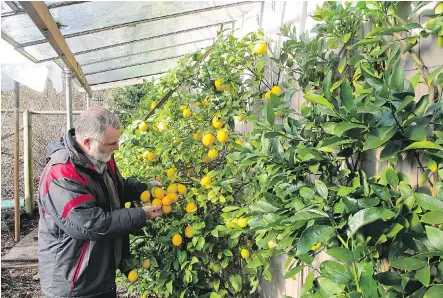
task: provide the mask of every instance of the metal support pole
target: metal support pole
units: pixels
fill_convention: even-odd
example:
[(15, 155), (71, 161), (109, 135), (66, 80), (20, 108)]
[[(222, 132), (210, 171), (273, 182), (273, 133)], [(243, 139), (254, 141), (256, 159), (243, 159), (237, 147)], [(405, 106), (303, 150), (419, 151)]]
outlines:
[(66, 100), (66, 104), (67, 124), (67, 130), (70, 130), (72, 127), (72, 75), (69, 69), (65, 67), (64, 71), (65, 77)]
[(89, 109), (90, 107), (91, 95), (90, 97), (87, 93), (86, 97), (87, 95), (86, 104), (86, 108)]
[(15, 122), (14, 129), (14, 225), (15, 235), (14, 239), (17, 243), (20, 239), (20, 216), (19, 193), (19, 83), (14, 81), (14, 100), (15, 98), (14, 115)]
[(25, 209), (27, 214), (31, 217), (33, 216), (34, 205), (33, 190), (33, 177), (32, 154), (32, 131), (31, 114), (27, 109), (23, 114), (24, 136), (24, 175), (25, 197)]
[(261, 4), (260, 18), (259, 21), (259, 30), (262, 30), (263, 28), (263, 21), (264, 11), (265, 5), (265, 1), (262, 1)]

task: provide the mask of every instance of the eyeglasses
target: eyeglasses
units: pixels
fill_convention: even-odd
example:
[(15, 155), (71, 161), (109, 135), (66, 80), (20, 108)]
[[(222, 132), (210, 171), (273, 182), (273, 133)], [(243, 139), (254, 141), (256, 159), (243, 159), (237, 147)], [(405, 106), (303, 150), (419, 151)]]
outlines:
[(91, 138), (93, 139), (106, 147), (110, 148), (111, 149), (116, 149), (119, 144), (120, 138), (118, 141), (110, 143), (104, 143), (95, 138)]

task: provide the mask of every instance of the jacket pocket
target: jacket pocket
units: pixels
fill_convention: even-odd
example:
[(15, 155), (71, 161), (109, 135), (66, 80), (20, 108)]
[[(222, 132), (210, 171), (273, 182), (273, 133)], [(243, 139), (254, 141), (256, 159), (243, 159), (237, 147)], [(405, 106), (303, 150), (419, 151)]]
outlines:
[(77, 281), (81, 271), (83, 265), (85, 260), (85, 256), (89, 246), (90, 242), (88, 239), (83, 245), (82, 248), (80, 255), (78, 259), (74, 268), (74, 272), (71, 279), (71, 291), (74, 287), (74, 285), (76, 281)]

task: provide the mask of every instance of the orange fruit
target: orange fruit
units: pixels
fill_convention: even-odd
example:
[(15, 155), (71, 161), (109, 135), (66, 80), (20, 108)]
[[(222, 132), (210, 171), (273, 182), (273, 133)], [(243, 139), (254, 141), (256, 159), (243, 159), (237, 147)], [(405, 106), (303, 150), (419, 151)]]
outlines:
[(182, 184), (178, 184), (177, 189), (179, 194), (184, 195), (188, 192), (187, 191), (186, 186)]
[(149, 191), (143, 191), (140, 196), (140, 200), (143, 202), (148, 202), (150, 199), (150, 195)]
[(176, 203), (178, 200), (178, 195), (174, 192), (175, 193), (170, 193), (165, 197), (168, 197), (171, 201), (172, 203)]
[(162, 205), (169, 205), (167, 206), (171, 205), (172, 202), (170, 197), (168, 196), (166, 196), (162, 198)]
[(152, 202), (152, 206), (162, 206), (162, 200), (160, 199), (154, 199)]
[(197, 207), (195, 203), (191, 202), (187, 204), (185, 208), (186, 212), (189, 213), (193, 213), (197, 211)]
[(176, 170), (175, 168), (171, 168), (167, 170), (167, 176), (168, 178), (172, 178), (175, 174)]
[(170, 193), (176, 193), (177, 191), (177, 184), (170, 184), (167, 189), (167, 193), (169, 194)]
[(171, 205), (163, 205), (162, 208), (162, 212), (167, 215), (168, 214), (170, 213), (172, 209)]
[(136, 270), (131, 270), (128, 275), (128, 278), (129, 282), (133, 283), (134, 282), (138, 279), (138, 275)]
[(143, 122), (139, 124), (139, 127), (138, 127), (141, 132), (146, 132), (148, 128), (148, 125), (144, 122)]
[(164, 195), (165, 196), (164, 190), (161, 188), (158, 187), (154, 189), (154, 197), (157, 199), (161, 199), (159, 200), (163, 199)]
[(174, 246), (180, 246), (182, 242), (182, 236), (179, 234), (175, 234), (172, 238), (172, 242)]

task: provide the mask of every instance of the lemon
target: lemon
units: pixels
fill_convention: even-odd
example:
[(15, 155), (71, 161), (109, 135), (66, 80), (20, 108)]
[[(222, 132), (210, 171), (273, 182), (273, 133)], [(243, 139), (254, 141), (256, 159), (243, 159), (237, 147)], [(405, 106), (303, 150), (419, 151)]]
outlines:
[(194, 103), (195, 106), (198, 107), (202, 104), (201, 103), (197, 101), (197, 102)]
[(266, 43), (259, 43), (254, 46), (253, 52), (258, 55), (261, 55), (266, 52), (267, 48), (267, 47)]
[(159, 188), (155, 188), (154, 191), (154, 196), (156, 199), (160, 199), (160, 200), (165, 196), (164, 191), (163, 189)]
[(160, 131), (164, 131), (167, 130), (167, 125), (163, 122), (159, 122), (158, 124), (158, 128)]
[(187, 190), (185, 186), (181, 184), (179, 184), (177, 188), (178, 189), (178, 193), (182, 195), (185, 195), (187, 192)]
[(143, 202), (148, 202), (150, 199), (150, 195), (149, 191), (143, 191), (140, 196), (140, 200)]
[(193, 227), (190, 225), (186, 227), (185, 232), (185, 236), (188, 238), (192, 238), (193, 236), (192, 231)]
[(152, 202), (152, 206), (162, 206), (162, 200), (160, 199), (154, 199)]
[(225, 80), (223, 78), (219, 78), (215, 80), (214, 84), (217, 91), (221, 91), (225, 89), (220, 86), (224, 83)]
[(217, 116), (214, 116), (212, 120), (212, 124), (214, 128), (218, 129), (222, 127), (224, 125), (224, 121), (220, 120)]
[(206, 176), (205, 176), (201, 179), (200, 184), (203, 186), (208, 186), (211, 182), (211, 181), (210, 177)]
[(248, 224), (248, 220), (249, 219), (245, 218), (242, 217), (238, 219), (238, 226), (241, 228), (245, 228)]
[(183, 110), (183, 117), (187, 118), (191, 116), (192, 114), (191, 109), (187, 108)]
[(271, 249), (277, 246), (277, 242), (276, 244), (275, 240), (271, 240), (268, 242), (268, 246), (270, 250)]
[(219, 155), (217, 150), (215, 149), (210, 149), (207, 156), (211, 159), (216, 159), (218, 156)]
[(242, 258), (246, 259), (249, 258), (250, 254), (248, 250), (244, 248), (241, 250), (241, 254)]
[(182, 236), (179, 234), (175, 234), (172, 238), (172, 242), (174, 246), (180, 246), (182, 242)]
[(169, 194), (170, 193), (176, 193), (177, 191), (177, 184), (170, 184), (167, 189), (167, 193)]
[(270, 90), (272, 94), (279, 95), (281, 92), (281, 88), (278, 86), (273, 86), (271, 90)]
[(167, 206), (171, 205), (172, 202), (171, 197), (167, 196), (166, 196), (162, 198), (162, 205)]
[(169, 194), (165, 197), (169, 197), (169, 199), (170, 199), (172, 203), (174, 203), (178, 201), (178, 195), (174, 192), (172, 193), (167, 193)]
[(239, 139), (238, 138), (235, 142), (239, 145), (242, 145), (243, 143), (243, 141)]
[(148, 159), (148, 157), (150, 153), (149, 151), (144, 151), (146, 152), (143, 152), (142, 156), (144, 159)]
[(214, 136), (211, 134), (205, 134), (202, 139), (202, 142), (204, 146), (208, 147), (212, 145), (214, 141)]
[(269, 91), (265, 93), (264, 98), (266, 99), (270, 99), (271, 95), (271, 91)]
[(156, 159), (156, 155), (154, 153), (150, 152), (148, 152), (147, 155), (147, 159), (149, 159), (151, 161), (155, 161)]
[(172, 178), (174, 175), (176, 171), (176, 170), (175, 168), (171, 168), (167, 170), (167, 176), (168, 178)]
[(143, 262), (142, 268), (143, 267), (145, 269), (149, 269), (149, 268), (151, 264), (151, 262), (149, 258), (147, 260), (146, 258)]
[(141, 132), (146, 132), (148, 128), (148, 125), (144, 122), (143, 122), (139, 124), (139, 127), (138, 127)]
[(136, 270), (131, 270), (128, 275), (128, 278), (129, 282), (133, 283), (134, 282), (138, 279), (138, 275)]
[(205, 155), (202, 160), (204, 164), (205, 163), (206, 164), (210, 162), (210, 158), (206, 155)]
[(311, 250), (315, 251), (316, 250), (320, 248), (321, 244), (320, 242), (316, 244), (311, 247)]
[(193, 136), (194, 140), (197, 141), (201, 141), (203, 136), (201, 131), (197, 131)]
[(191, 202), (187, 204), (185, 208), (186, 212), (189, 213), (193, 213), (197, 211), (197, 207), (195, 203)]
[(242, 120), (243, 122), (244, 116), (245, 115), (241, 114), (236, 117), (237, 121), (241, 122)]
[(217, 133), (216, 137), (219, 142), (222, 143), (222, 144), (227, 142), (229, 137), (228, 132), (225, 130), (218, 130)]
[(171, 205), (163, 205), (162, 208), (162, 212), (167, 215), (168, 214), (170, 213), (172, 209)]

